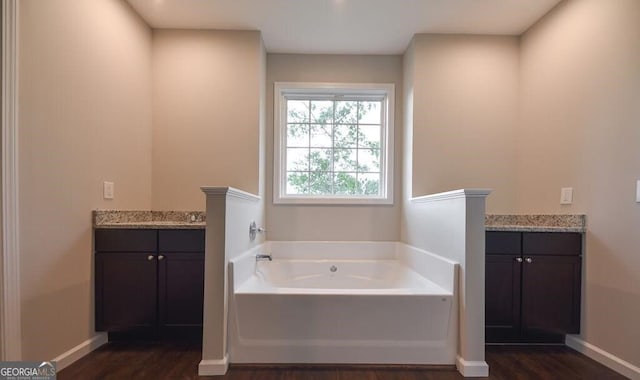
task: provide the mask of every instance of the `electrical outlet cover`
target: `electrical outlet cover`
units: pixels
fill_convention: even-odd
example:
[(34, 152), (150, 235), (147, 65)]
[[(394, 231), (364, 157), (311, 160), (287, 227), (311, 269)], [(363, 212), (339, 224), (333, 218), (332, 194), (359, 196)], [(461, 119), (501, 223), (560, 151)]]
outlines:
[(572, 188), (568, 187), (569, 188), (561, 188), (561, 195), (560, 204), (565, 205), (572, 204)]
[(107, 181), (103, 182), (103, 198), (106, 199), (113, 199), (114, 197), (114, 184), (115, 183)]

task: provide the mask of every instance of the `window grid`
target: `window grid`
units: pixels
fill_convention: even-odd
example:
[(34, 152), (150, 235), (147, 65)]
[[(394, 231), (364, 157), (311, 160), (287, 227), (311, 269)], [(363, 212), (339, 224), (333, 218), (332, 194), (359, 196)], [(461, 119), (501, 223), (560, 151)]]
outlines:
[[(378, 166), (382, 165), (380, 159), (383, 149), (381, 145), (376, 148), (365, 148), (360, 145), (363, 140), (361, 126), (379, 126), (378, 140), (382, 143), (383, 121), (382, 110), (383, 100), (371, 99), (364, 100), (356, 99), (350, 100), (356, 102), (356, 116), (355, 123), (336, 123), (336, 99), (332, 99), (332, 117), (330, 123), (321, 123), (317, 120), (312, 120), (313, 116), (312, 103), (315, 99), (304, 99), (306, 103), (307, 115), (303, 123), (299, 121), (295, 122), (287, 122), (285, 152), (285, 181), (288, 186), (290, 174), (302, 173), (307, 174), (306, 184), (302, 194), (285, 191), (286, 195), (312, 195), (312, 174), (331, 175), (330, 193), (324, 193), (320, 195), (339, 195), (336, 191), (336, 175), (341, 174), (354, 175), (357, 186), (356, 192), (350, 196), (380, 196), (382, 191), (382, 175), (381, 168), (377, 171), (360, 171), (360, 151), (365, 150), (378, 153)], [(289, 170), (287, 157), (289, 148), (307, 149), (307, 171)], [(336, 127), (342, 125), (348, 126), (354, 125), (356, 129), (356, 137), (355, 146), (341, 147), (336, 149)], [(335, 170), (336, 151), (340, 149), (354, 150), (356, 155), (356, 170)], [(312, 146), (312, 125), (331, 125), (331, 147)], [(363, 101), (379, 103), (380, 123), (360, 123), (360, 114)], [(331, 171), (311, 170), (312, 149), (330, 151)], [(308, 146), (288, 146), (289, 134), (289, 129), (290, 125), (306, 125)], [(361, 186), (360, 180), (364, 174), (374, 174), (378, 176), (377, 192), (369, 195)], [(285, 113), (288, 118), (289, 101), (299, 99), (286, 99)]]

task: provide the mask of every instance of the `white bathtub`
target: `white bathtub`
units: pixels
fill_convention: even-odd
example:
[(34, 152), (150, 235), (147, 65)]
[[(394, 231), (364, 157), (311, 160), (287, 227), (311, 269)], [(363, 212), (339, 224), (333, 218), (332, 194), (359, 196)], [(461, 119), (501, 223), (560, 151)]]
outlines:
[(281, 259), (277, 258), (273, 261), (261, 261), (256, 263), (254, 275), (237, 288), (235, 294), (369, 294), (440, 295), (451, 298), (452, 293), (421, 276), (396, 260), (368, 260), (364, 259), (356, 260), (342, 259), (324, 260), (320, 259), (312, 260)]
[[(373, 363), (396, 364), (454, 364), (457, 333), (457, 303), (454, 289), (456, 265), (437, 256), (397, 243), (270, 242), (231, 261), (230, 268), (231, 289), (229, 315), (229, 343), (230, 361), (238, 363)], [(255, 253), (272, 253), (273, 261), (255, 261)]]

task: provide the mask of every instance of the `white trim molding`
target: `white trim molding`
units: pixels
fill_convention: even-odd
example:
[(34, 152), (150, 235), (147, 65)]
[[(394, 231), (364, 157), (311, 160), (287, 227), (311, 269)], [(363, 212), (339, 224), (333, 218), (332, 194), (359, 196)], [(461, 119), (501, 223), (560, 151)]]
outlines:
[(200, 188), (206, 195), (213, 196), (227, 196), (231, 197), (250, 201), (257, 202), (261, 200), (260, 196), (231, 187), (213, 186), (204, 186)]
[(56, 369), (59, 371), (67, 367), (84, 356), (95, 350), (108, 342), (108, 337), (107, 333), (98, 333), (98, 334), (74, 347), (53, 359), (52, 361), (56, 362)]
[(18, 207), (19, 203), (18, 174), (18, 14), (18, 0), (2, 0), (2, 7), (2, 187), (2, 293), (0, 297), (0, 309), (2, 314), (0, 318), (0, 352), (2, 360), (21, 360), (21, 330), (19, 240), (19, 216)]
[(418, 197), (411, 198), (410, 201), (414, 203), (425, 203), (460, 198), (485, 198), (491, 193), (492, 189), (459, 189), (445, 192), (432, 194)]
[(223, 359), (219, 360), (201, 360), (198, 367), (198, 376), (216, 376), (225, 375), (228, 369), (229, 364), (229, 360), (228, 355), (225, 355)]
[[(273, 163), (273, 203), (277, 205), (381, 205), (386, 206), (394, 204), (394, 153), (395, 91), (395, 85), (391, 83), (336, 83), (274, 82), (274, 146)], [(381, 101), (381, 123), (379, 169), (380, 180), (378, 195), (344, 195), (334, 194), (302, 195), (286, 194), (287, 180), (287, 100), (326, 100), (330, 101), (347, 100), (359, 100)], [(342, 171), (334, 169), (333, 164), (327, 173), (334, 174)], [(322, 149), (335, 149), (334, 140), (330, 146)], [(313, 173), (313, 170), (309, 169), (302, 172)], [(308, 149), (312, 148), (310, 143)]]
[(465, 361), (462, 357), (458, 356), (456, 358), (456, 367), (460, 374), (465, 377), (487, 377), (489, 374), (489, 367), (486, 361)]
[(640, 367), (634, 365), (598, 347), (585, 341), (574, 335), (566, 335), (565, 344), (569, 347), (608, 367), (617, 372), (631, 379), (640, 379)]

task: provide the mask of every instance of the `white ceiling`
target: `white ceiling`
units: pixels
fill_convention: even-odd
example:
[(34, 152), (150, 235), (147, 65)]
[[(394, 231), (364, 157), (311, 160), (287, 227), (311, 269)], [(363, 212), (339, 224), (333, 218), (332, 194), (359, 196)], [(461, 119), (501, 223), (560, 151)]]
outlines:
[(393, 54), (400, 54), (404, 52), (412, 36), (417, 33), (441, 33), (519, 35), (562, 0), (127, 0), (142, 17), (154, 28), (260, 30), (268, 52), (285, 53)]

